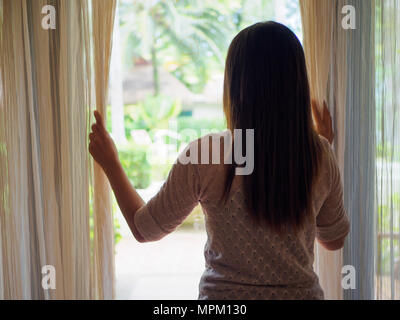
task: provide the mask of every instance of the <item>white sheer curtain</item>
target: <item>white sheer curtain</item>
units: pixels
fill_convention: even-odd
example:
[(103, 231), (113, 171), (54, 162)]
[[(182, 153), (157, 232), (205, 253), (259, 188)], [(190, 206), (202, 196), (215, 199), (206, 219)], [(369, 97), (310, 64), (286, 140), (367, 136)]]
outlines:
[(356, 276), (356, 288), (352, 290), (344, 290), (345, 299), (399, 299), (400, 257), (399, 239), (400, 211), (400, 120), (399, 116), (400, 106), (399, 96), (400, 90), (400, 23), (399, 19), (400, 5), (397, 0), (373, 1), (351, 0), (346, 3), (355, 6), (357, 17), (356, 29), (351, 32), (348, 42), (348, 81), (346, 115), (345, 200), (352, 222), (351, 233), (344, 250), (344, 264), (355, 266)]
[[(329, 253), (320, 248), (316, 249), (316, 269), (319, 274), (327, 298), (339, 298), (342, 291), (344, 299), (400, 299), (400, 293), (400, 115), (400, 32), (400, 3), (395, 0), (376, 1), (354, 0), (300, 0), (302, 15), (304, 42), (310, 76), (312, 95), (320, 101), (326, 98), (333, 113), (336, 137), (334, 147), (342, 171), (345, 204), (351, 223), (351, 230), (343, 251), (343, 256)], [(355, 289), (342, 290), (340, 283), (342, 276), (340, 272), (342, 265), (349, 265), (355, 268)], [(356, 29), (343, 29), (341, 21), (345, 14), (341, 12), (344, 5), (351, 5), (355, 10)]]
[(375, 44), (374, 40), (375, 28), (375, 1), (351, 0), (345, 2), (355, 8), (356, 28), (348, 30), (347, 53), (347, 89), (346, 120), (344, 192), (345, 204), (351, 223), (351, 230), (344, 247), (343, 264), (353, 266), (355, 271), (355, 288), (344, 290), (344, 299), (373, 299), (374, 265), (374, 248), (375, 244), (374, 231), (375, 212), (374, 203), (375, 134)]
[(376, 298), (381, 299), (400, 299), (400, 4), (398, 0), (376, 1), (376, 90), (376, 176), (375, 210), (376, 220), (376, 271)]
[[(113, 243), (112, 220), (110, 206), (106, 206), (109, 195), (105, 179), (98, 172), (94, 174), (95, 199), (90, 194), (91, 164), (87, 149), (87, 135), (90, 122), (89, 111), (94, 104), (104, 113), (108, 79), (108, 70), (115, 1), (89, 0), (1, 0), (0, 77), (0, 247), (0, 298), (11, 299), (74, 299), (113, 298)], [(42, 8), (46, 5), (53, 5), (56, 13), (56, 29), (43, 29), (42, 24)], [(55, 266), (56, 288), (45, 290), (42, 286), (42, 268), (47, 265)]]

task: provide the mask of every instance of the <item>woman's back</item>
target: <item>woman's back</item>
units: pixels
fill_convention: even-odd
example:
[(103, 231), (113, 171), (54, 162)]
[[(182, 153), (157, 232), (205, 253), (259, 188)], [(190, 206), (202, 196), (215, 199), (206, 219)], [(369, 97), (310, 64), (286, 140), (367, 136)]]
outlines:
[[(204, 211), (208, 238), (204, 251), (206, 263), (206, 269), (201, 279), (199, 289), (199, 299), (323, 299), (323, 293), (313, 269), (314, 256), (313, 252), (315, 236), (321, 241), (328, 242), (341, 238), (348, 233), (349, 225), (343, 206), (342, 188), (337, 164), (328, 142), (321, 137), (323, 148), (321, 166), (312, 197), (312, 208), (313, 214), (306, 222), (303, 229), (297, 232), (288, 231), (280, 235), (270, 228), (257, 224), (250, 218), (243, 190), (243, 176), (235, 176), (226, 201), (222, 201), (227, 167), (223, 162), (224, 146), (210, 144), (211, 155), (216, 153), (221, 155), (220, 164), (199, 164), (191, 162), (184, 164), (177, 161), (161, 191), (146, 206), (139, 210), (135, 216), (135, 225), (142, 236), (149, 241), (158, 240), (175, 229), (199, 201)], [(202, 144), (211, 137), (207, 136), (195, 142), (197, 146)], [(210, 135), (218, 138), (226, 136), (230, 132)], [(193, 150), (194, 141), (188, 149)]]

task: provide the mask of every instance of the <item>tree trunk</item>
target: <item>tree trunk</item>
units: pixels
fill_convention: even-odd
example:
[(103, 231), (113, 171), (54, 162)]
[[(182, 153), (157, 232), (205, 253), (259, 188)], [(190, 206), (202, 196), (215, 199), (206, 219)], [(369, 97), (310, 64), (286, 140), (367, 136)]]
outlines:
[(153, 80), (154, 96), (158, 96), (160, 92), (159, 79), (158, 65), (157, 56), (157, 51), (155, 47), (155, 43), (154, 42), (151, 50), (151, 54), (153, 73)]

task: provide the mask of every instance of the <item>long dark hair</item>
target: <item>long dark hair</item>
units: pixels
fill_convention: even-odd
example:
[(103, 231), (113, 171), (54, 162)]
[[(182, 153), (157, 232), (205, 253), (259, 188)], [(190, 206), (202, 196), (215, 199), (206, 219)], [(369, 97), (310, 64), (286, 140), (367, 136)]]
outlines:
[[(321, 143), (313, 127), (310, 100), (310, 93), (304, 51), (295, 34), (282, 24), (270, 21), (255, 24), (241, 31), (233, 40), (229, 48), (226, 61), (224, 85), (224, 110), (228, 127), (232, 131), (236, 129), (254, 129), (254, 170), (252, 174), (244, 177), (244, 192), (252, 218), (259, 222), (263, 222), (279, 233), (288, 227), (300, 230), (310, 213), (313, 183), (318, 172), (321, 152)], [(237, 164), (233, 163), (228, 171), (225, 196), (229, 194)], [(242, 150), (246, 150), (243, 145)]]

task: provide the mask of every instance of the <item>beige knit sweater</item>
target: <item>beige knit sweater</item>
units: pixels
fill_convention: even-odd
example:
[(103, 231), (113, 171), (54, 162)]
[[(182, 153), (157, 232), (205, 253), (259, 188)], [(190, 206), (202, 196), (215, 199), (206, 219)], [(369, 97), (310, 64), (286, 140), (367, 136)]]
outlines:
[[(167, 180), (157, 195), (136, 213), (134, 220), (139, 233), (148, 241), (156, 241), (176, 229), (199, 202), (201, 204), (205, 217), (208, 238), (204, 251), (206, 266), (199, 285), (199, 299), (323, 299), (324, 295), (319, 283), (318, 278), (313, 269), (314, 255), (314, 242), (316, 238), (326, 242), (336, 240), (346, 235), (349, 231), (349, 222), (343, 206), (343, 191), (338, 166), (330, 146), (326, 139), (321, 137), (324, 148), (323, 160), (312, 199), (314, 214), (301, 233), (289, 233), (280, 237), (271, 230), (253, 224), (246, 209), (241, 176), (235, 176), (227, 203), (221, 201), (224, 185), (224, 179), (227, 166), (223, 164), (183, 164), (177, 161), (171, 170)], [(223, 137), (227, 132), (213, 135)], [(209, 137), (205, 136), (198, 141), (202, 142)]]

